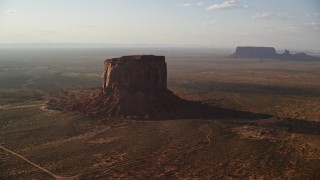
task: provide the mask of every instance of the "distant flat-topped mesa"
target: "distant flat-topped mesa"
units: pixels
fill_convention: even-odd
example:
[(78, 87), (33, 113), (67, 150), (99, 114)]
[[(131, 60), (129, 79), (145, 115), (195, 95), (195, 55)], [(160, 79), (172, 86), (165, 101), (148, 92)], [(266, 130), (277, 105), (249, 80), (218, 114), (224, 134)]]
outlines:
[(231, 57), (240, 58), (253, 58), (272, 59), (291, 60), (320, 60), (320, 57), (312, 56), (303, 53), (289, 54), (291, 53), (287, 50), (282, 54), (277, 54), (275, 48), (273, 47), (262, 47), (248, 46), (244, 46), (242, 47), (238, 47), (237, 46), (236, 51)]
[(253, 47), (248, 46), (244, 47), (237, 47), (234, 56), (238, 58), (272, 58), (276, 56), (277, 54), (275, 48), (271, 47)]
[(104, 92), (109, 91), (123, 90), (136, 91), (152, 91), (163, 90), (167, 88), (167, 68), (164, 56), (144, 55), (134, 55), (132, 56), (125, 56), (117, 58), (108, 59), (104, 61), (103, 82), (103, 88)]

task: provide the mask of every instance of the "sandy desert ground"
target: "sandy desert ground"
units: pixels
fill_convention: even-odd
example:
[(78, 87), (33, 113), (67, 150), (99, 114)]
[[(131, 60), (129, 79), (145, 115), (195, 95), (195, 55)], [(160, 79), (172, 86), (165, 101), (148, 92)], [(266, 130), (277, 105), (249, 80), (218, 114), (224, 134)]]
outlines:
[(278, 178), (285, 179), (320, 179), (320, 62), (293, 62), (255, 59), (251, 60), (247, 59), (243, 60), (226, 58), (223, 54), (206, 50), (148, 50), (149, 53), (165, 55), (168, 63), (168, 86), (174, 93), (183, 98), (203, 103), (214, 108), (222, 108), (259, 114), (268, 114), (270, 118), (241, 118), (233, 114), (225, 114), (229, 118), (193, 119), (177, 119), (162, 121), (147, 121), (119, 119), (96, 120), (75, 112), (64, 112), (46, 109), (47, 100), (54, 97), (70, 97), (87, 92), (101, 85), (101, 63), (110, 56), (146, 53), (146, 50), (131, 49), (126, 51), (116, 50), (112, 51), (102, 50), (65, 50), (58, 53), (50, 51), (2, 51), (5, 58), (1, 60), (0, 75), (0, 179), (84, 179), (128, 178), (135, 179), (266, 179)]

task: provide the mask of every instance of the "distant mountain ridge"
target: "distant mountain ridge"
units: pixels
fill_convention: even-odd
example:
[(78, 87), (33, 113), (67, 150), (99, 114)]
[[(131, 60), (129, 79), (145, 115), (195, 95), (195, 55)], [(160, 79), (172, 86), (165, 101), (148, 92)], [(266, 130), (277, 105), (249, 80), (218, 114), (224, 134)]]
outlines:
[(308, 55), (305, 53), (300, 53), (292, 54), (288, 51), (290, 50), (285, 50), (285, 52), (281, 54), (278, 54), (275, 49), (274, 47), (266, 47), (246, 46), (241, 46), (236, 48), (236, 52), (235, 53), (231, 55), (231, 57), (238, 58), (256, 58), (271, 59), (290, 60), (309, 60), (307, 61), (314, 60), (320, 60), (320, 57), (319, 57)]

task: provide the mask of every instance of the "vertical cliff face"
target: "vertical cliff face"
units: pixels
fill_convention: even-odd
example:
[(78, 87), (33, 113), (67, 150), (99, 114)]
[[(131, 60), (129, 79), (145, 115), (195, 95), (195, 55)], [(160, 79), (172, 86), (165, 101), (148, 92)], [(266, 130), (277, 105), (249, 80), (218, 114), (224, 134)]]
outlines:
[(104, 62), (103, 83), (103, 88), (104, 92), (121, 91), (159, 91), (167, 89), (167, 68), (164, 56), (143, 55), (141, 56), (125, 56), (118, 58), (109, 59)]

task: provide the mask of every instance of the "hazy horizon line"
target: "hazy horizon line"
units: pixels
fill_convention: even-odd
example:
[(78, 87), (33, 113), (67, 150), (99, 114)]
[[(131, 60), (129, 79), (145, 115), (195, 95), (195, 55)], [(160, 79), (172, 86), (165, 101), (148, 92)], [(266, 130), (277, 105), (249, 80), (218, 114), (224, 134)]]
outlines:
[(279, 47), (264, 45), (239, 45), (231, 47), (232, 46), (220, 46), (216, 45), (188, 44), (172, 44), (150, 43), (0, 43), (0, 48), (12, 48), (16, 47), (21, 48), (108, 48), (112, 47), (119, 48), (148, 48), (146, 47), (155, 48), (187, 48), (202, 49), (200, 48), (206, 49), (206, 48), (231, 50), (235, 50), (236, 47), (242, 46), (265, 47), (274, 47), (277, 51), (281, 51), (287, 49), (291, 51), (305, 51), (317, 53), (320, 53), (320, 49), (308, 49), (298, 48), (300, 49), (293, 48)]

